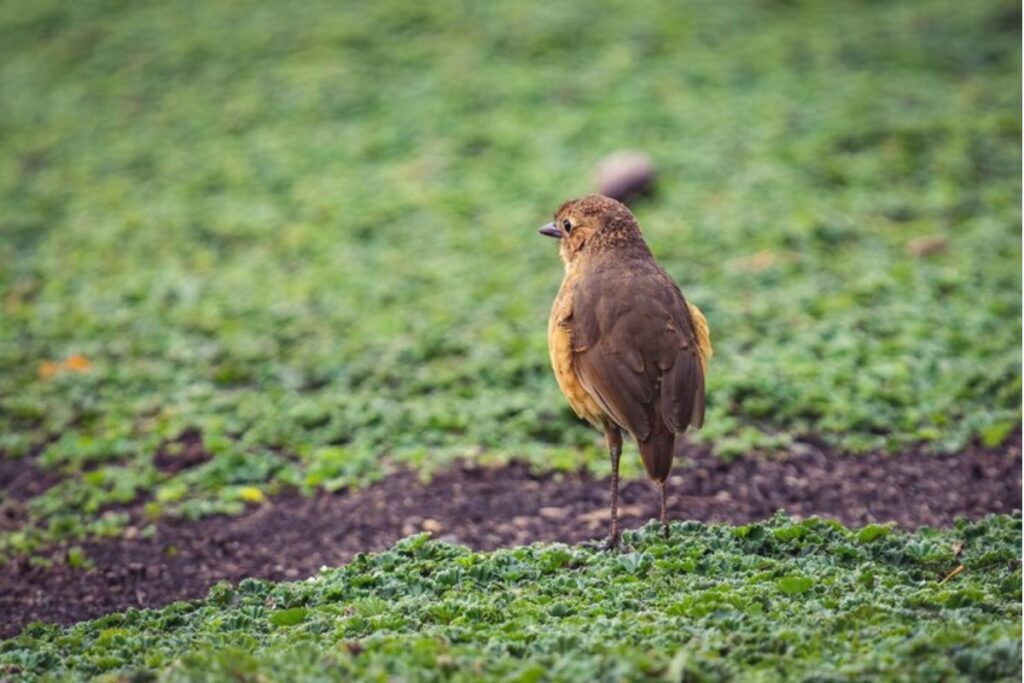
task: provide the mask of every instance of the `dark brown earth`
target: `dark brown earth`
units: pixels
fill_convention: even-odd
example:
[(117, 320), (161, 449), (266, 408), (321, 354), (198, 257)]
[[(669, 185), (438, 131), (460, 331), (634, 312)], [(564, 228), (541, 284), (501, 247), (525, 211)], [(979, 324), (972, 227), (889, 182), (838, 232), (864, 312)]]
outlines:
[[(59, 473), (42, 469), (35, 463), (35, 456), (21, 459), (8, 459), (0, 451), (0, 489), (4, 494), (0, 499), (0, 530), (17, 530), (27, 518), (23, 502), (45, 491), (60, 480)], [(3, 584), (0, 584), (0, 593), (3, 589)]]
[[(153, 459), (154, 465), (160, 470), (172, 474), (198, 465), (210, 460), (213, 456), (203, 447), (202, 434), (198, 429), (186, 429), (175, 441), (163, 443), (157, 451)], [(177, 452), (171, 452), (171, 445), (176, 446)]]
[[(276, 580), (303, 578), (323, 565), (341, 565), (358, 552), (385, 549), (403, 536), (425, 530), (441, 538), (483, 550), (544, 540), (576, 543), (606, 534), (608, 481), (583, 473), (534, 475), (523, 463), (487, 469), (463, 464), (439, 473), (425, 486), (413, 472), (400, 472), (365, 490), (306, 498), (291, 494), (272, 499), (240, 516), (160, 522), (153, 538), (142, 538), (130, 527), (127, 537), (82, 544), (94, 567), (88, 571), (68, 567), (59, 548), (50, 552), (55, 565), (46, 569), (15, 561), (0, 567), (0, 637), (14, 635), (30, 620), (67, 623), (130, 607), (148, 607), (202, 597), (213, 583), (252, 576)], [(955, 456), (941, 457), (914, 452), (896, 456), (839, 456), (808, 445), (784, 459), (743, 458), (726, 463), (705, 452), (697, 453), (670, 478), (670, 515), (675, 519), (745, 523), (766, 518), (783, 508), (796, 518), (818, 514), (852, 525), (891, 521), (905, 527), (949, 525), (958, 515), (972, 518), (1021, 508), (1021, 443), (1019, 434), (995, 451), (977, 448)], [(628, 481), (622, 489), (621, 510), (625, 527), (639, 526), (658, 513), (657, 493), (646, 481)], [(0, 483), (27, 482), (45, 483), (39, 471), (19, 474), (1, 460)], [(142, 526), (141, 507), (129, 510)]]

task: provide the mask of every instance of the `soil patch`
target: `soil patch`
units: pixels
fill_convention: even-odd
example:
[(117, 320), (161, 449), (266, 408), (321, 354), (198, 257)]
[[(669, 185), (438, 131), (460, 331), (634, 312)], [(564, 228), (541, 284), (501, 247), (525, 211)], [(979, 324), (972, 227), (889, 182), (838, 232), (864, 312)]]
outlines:
[(176, 440), (163, 443), (157, 451), (154, 457), (154, 465), (163, 472), (174, 473), (199, 465), (210, 460), (213, 456), (203, 447), (202, 432), (196, 429), (187, 429)]
[(39, 495), (61, 480), (61, 475), (57, 472), (41, 468), (37, 465), (35, 456), (27, 456), (20, 458), (9, 458), (0, 450), (0, 490), (6, 491), (6, 499), (22, 502)]
[(61, 477), (59, 473), (42, 469), (36, 463), (36, 457), (32, 455), (19, 458), (9, 458), (0, 450), (0, 490), (5, 494), (0, 502), (0, 530), (15, 530), (25, 523), (28, 516), (24, 503), (29, 499), (44, 492), (49, 488), (60, 481)]
[[(532, 474), (526, 465), (515, 463), (495, 469), (462, 464), (439, 473), (425, 486), (413, 472), (400, 472), (365, 490), (306, 498), (295, 495), (280, 496), (238, 517), (215, 517), (194, 521), (161, 521), (153, 538), (129, 537), (81, 544), (94, 567), (88, 570), (68, 568), (61, 549), (51, 551), (52, 568), (33, 567), (26, 560), (0, 566), (0, 637), (14, 635), (30, 620), (67, 623), (130, 607), (150, 607), (204, 596), (209, 587), (220, 580), (237, 581), (248, 576), (279, 580), (299, 579), (316, 572), (320, 566), (343, 564), (359, 552), (386, 549), (403, 536), (422, 531), (481, 550), (540, 541), (578, 542), (603, 537), (608, 527), (608, 481), (582, 473)], [(940, 457), (914, 452), (896, 456), (838, 456), (808, 445), (781, 461), (746, 457), (726, 463), (705, 452), (692, 453), (669, 480), (671, 518), (740, 523), (762, 520), (783, 508), (796, 518), (819, 514), (854, 526), (892, 521), (903, 527), (950, 525), (959, 516), (974, 518), (1021, 509), (1021, 445), (1019, 433), (999, 450), (973, 449), (955, 456)], [(625, 528), (641, 525), (658, 514), (658, 492), (646, 481), (629, 481), (622, 486), (620, 507)]]

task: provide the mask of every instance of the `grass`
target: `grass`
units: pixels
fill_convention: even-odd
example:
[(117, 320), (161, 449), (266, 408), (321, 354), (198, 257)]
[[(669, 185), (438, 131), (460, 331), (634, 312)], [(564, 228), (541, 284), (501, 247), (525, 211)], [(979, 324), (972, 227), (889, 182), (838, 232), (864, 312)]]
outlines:
[[(996, 446), (1020, 423), (1020, 56), (1017, 6), (1010, 2), (820, 3), (403, 3), (122, 3), (0, 3), (0, 451), (13, 459), (33, 454), (64, 481), (28, 504), (33, 525), (2, 536), (0, 552), (22, 552), (39, 541), (115, 531), (123, 520), (106, 508), (150, 493), (153, 516), (231, 512), (284, 486), (333, 489), (381, 477), (392, 462), (428, 470), (457, 456), (528, 458), (542, 467), (607, 466), (596, 435), (573, 417), (550, 375), (545, 346), (546, 315), (562, 272), (553, 246), (534, 232), (561, 200), (589, 190), (589, 170), (602, 155), (622, 147), (648, 150), (660, 170), (659, 193), (635, 209), (657, 256), (709, 318), (718, 354), (710, 370), (708, 423), (701, 435), (723, 456), (780, 449), (808, 434), (848, 451), (899, 450), (922, 443), (934, 451), (955, 451), (974, 439)], [(211, 462), (172, 476), (153, 467), (153, 453), (189, 428), (201, 429)]]
[[(0, 673), (14, 681), (45, 676), (65, 680), (244, 680), (479, 680), (528, 681), (911, 680), (918, 681), (1019, 680), (1021, 673), (1021, 522), (1019, 514), (910, 534), (875, 525), (854, 531), (814, 518), (797, 523), (780, 515), (766, 523), (740, 527), (675, 524), (671, 541), (663, 541), (656, 523), (625, 536), (631, 552), (621, 554), (548, 544), (479, 554), (414, 535), (386, 553), (359, 556), (350, 566), (322, 571), (304, 582), (276, 584), (249, 579), (236, 586), (218, 584), (204, 601), (174, 604), (159, 610), (133, 610), (65, 628), (36, 624), (0, 646)], [(954, 578), (942, 580), (959, 562), (966, 568)]]

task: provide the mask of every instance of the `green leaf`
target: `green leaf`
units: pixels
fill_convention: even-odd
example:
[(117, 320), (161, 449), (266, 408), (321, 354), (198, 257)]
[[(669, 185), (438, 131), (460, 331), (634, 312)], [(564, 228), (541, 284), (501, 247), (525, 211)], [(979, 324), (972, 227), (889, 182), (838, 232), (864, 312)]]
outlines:
[(299, 624), (303, 622), (307, 616), (308, 610), (302, 607), (296, 607), (275, 612), (270, 617), (270, 622), (277, 626), (291, 626)]
[(802, 594), (814, 588), (815, 582), (812, 578), (801, 575), (789, 575), (778, 580), (776, 584), (781, 591), (788, 595), (797, 595)]
[(772, 532), (775, 539), (786, 541), (799, 539), (805, 536), (809, 533), (809, 529), (802, 525), (797, 524), (781, 527)]
[(986, 427), (981, 430), (981, 437), (983, 445), (990, 448), (1000, 446), (1013, 431), (1018, 423), (1015, 421), (1003, 421), (992, 424)]
[(87, 569), (94, 565), (81, 546), (73, 546), (67, 550), (67, 563), (69, 567), (76, 569)]
[(886, 526), (875, 524), (869, 524), (861, 529), (857, 534), (856, 538), (859, 543), (869, 543), (880, 538), (884, 538), (890, 534), (891, 528)]

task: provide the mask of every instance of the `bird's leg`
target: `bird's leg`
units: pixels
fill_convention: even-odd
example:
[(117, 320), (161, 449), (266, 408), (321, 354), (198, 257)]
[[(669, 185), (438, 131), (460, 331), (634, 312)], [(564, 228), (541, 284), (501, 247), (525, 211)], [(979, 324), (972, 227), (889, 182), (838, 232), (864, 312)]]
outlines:
[(606, 545), (608, 549), (618, 548), (620, 541), (618, 514), (619, 465), (622, 446), (622, 440), (621, 433), (616, 426), (605, 426), (605, 438), (610, 453), (612, 469), (611, 492), (611, 532)]
[(664, 538), (668, 539), (670, 534), (667, 517), (666, 491), (667, 479), (660, 482), (660, 492), (661, 500), (660, 519)]

